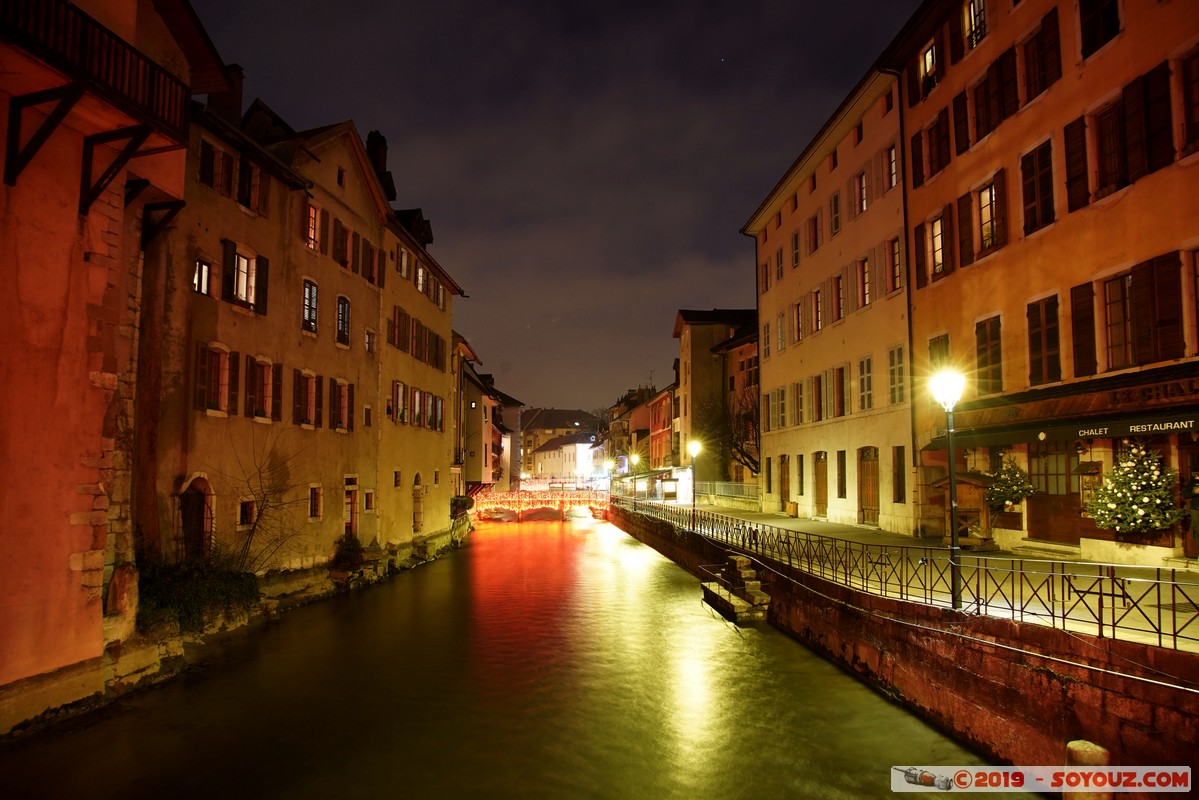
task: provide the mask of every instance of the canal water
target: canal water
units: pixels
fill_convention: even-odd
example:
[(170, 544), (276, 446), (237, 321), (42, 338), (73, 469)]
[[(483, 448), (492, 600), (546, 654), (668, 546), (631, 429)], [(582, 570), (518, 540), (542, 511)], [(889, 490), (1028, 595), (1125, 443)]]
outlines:
[(605, 522), (482, 523), (462, 549), (373, 589), (296, 609), (273, 623), (221, 637), (201, 667), (157, 689), (131, 695), (94, 716), (0, 746), (0, 796), (7, 798), (360, 798), (373, 797), (590, 798), (889, 798), (891, 766), (980, 764), (977, 757), (770, 627), (736, 628), (702, 604), (696, 578)]

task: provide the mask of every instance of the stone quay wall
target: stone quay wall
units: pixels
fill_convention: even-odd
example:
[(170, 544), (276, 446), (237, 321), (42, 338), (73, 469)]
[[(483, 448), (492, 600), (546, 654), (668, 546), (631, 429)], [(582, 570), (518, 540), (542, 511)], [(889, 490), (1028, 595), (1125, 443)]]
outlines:
[[(965, 614), (953, 610), (879, 597), (840, 586), (774, 563), (777, 574), (765, 588), (771, 597), (769, 622), (997, 764), (1031, 765), (1065, 765), (1067, 743), (1085, 739), (1109, 750), (1112, 764), (1190, 766), (1199, 750), (1199, 691), (1183, 688), (1199, 674), (1199, 655), (1142, 644), (1067, 632), (1039, 625)], [(610, 522), (700, 577), (699, 565), (720, 564), (732, 551), (694, 533), (675, 530), (670, 524), (613, 507)]]

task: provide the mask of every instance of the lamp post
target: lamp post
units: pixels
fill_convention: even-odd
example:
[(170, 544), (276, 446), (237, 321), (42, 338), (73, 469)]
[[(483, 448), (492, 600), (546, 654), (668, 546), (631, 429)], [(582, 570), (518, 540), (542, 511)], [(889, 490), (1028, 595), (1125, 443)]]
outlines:
[(951, 540), (951, 586), (952, 608), (960, 609), (962, 600), (961, 593), (960, 552), (957, 507), (956, 475), (953, 408), (959, 400), (964, 389), (965, 379), (963, 375), (952, 370), (942, 370), (931, 376), (929, 384), (934, 399), (946, 410)]
[(633, 453), (630, 458), (632, 466), (633, 484), (632, 488), (634, 500), (638, 498), (637, 479), (637, 469), (640, 459), (639, 454)]
[(698, 440), (692, 439), (688, 445), (688, 451), (692, 460), (691, 468), (692, 478), (692, 504), (691, 529), (695, 531), (696, 511), (696, 489), (697, 483), (695, 465), (695, 460), (702, 448), (701, 444)]

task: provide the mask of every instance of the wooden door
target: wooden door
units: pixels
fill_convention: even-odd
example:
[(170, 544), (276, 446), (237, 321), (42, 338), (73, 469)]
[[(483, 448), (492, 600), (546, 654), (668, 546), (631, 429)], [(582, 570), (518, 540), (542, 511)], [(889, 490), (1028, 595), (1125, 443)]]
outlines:
[(859, 522), (863, 524), (877, 526), (879, 517), (880, 504), (879, 499), (879, 458), (878, 449), (874, 447), (859, 448), (859, 455), (857, 469), (857, 478), (859, 509)]
[(814, 454), (813, 476), (814, 482), (814, 506), (813, 513), (815, 517), (827, 517), (828, 495), (828, 469), (827, 452), (821, 451)]
[(791, 501), (791, 496), (790, 483), (791, 485), (789, 456), (785, 455), (780, 455), (778, 459), (779, 479), (779, 495), (783, 510), (786, 511), (786, 504)]

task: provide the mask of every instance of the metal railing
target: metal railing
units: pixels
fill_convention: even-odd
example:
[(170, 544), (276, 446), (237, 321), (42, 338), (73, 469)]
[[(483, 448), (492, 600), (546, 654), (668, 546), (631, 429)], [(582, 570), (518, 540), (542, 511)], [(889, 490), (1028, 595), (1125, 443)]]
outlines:
[(113, 32), (76, 7), (60, 0), (5, 0), (0, 6), (0, 32), (71, 78), (85, 80), (112, 102), (178, 141), (186, 139), (189, 90), (184, 83)]
[(720, 497), (730, 497), (756, 499), (760, 497), (760, 486), (756, 483), (751, 484), (732, 482), (696, 482), (696, 494)]
[[(1051, 626), (1058, 629), (1149, 644), (1165, 648), (1199, 652), (1199, 576), (1173, 569), (1078, 562), (961, 556), (963, 612)], [(867, 544), (763, 524), (708, 511), (696, 511), (694, 532), (766, 562), (789, 566), (840, 585), (879, 596), (951, 608), (951, 565), (949, 548)], [(670, 523), (678, 530), (691, 530), (691, 507), (614, 497), (611, 504)]]

